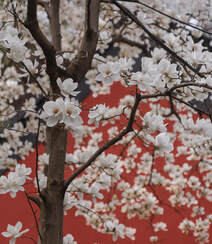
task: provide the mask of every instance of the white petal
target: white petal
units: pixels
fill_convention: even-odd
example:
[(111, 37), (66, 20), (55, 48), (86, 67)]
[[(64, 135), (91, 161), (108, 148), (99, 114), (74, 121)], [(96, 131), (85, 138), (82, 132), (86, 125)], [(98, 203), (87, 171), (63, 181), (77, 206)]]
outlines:
[(22, 227), (22, 223), (19, 221), (18, 221), (15, 226), (15, 227), (19, 233), (19, 231), (20, 231)]
[(7, 232), (2, 232), (1, 234), (5, 237), (11, 237), (13, 235), (11, 233)]
[(47, 121), (47, 125), (48, 127), (52, 127), (56, 125), (58, 121), (57, 117), (53, 116), (49, 117)]

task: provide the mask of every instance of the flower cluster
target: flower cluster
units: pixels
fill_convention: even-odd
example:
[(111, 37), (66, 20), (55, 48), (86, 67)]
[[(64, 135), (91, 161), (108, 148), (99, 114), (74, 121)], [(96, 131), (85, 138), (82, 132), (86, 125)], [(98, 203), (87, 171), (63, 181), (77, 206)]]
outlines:
[(62, 82), (58, 77), (57, 82), (57, 83), (60, 89), (62, 95), (65, 96), (65, 100), (61, 97), (57, 98), (56, 101), (50, 101), (46, 102), (43, 106), (44, 111), (42, 113), (40, 117), (45, 120), (46, 120), (47, 124), (47, 126), (52, 127), (56, 125), (58, 123), (63, 123), (67, 126), (74, 130), (82, 124), (82, 119), (80, 115), (81, 110), (74, 99), (72, 100), (69, 99), (69, 95), (75, 96), (80, 92), (74, 91), (77, 87), (77, 83), (74, 83), (72, 79), (66, 79), (62, 84)]
[(58, 123), (64, 123), (65, 125), (74, 129), (78, 127), (82, 124), (82, 120), (80, 116), (81, 109), (76, 105), (76, 103), (67, 99), (58, 98), (56, 101), (49, 101), (45, 103), (43, 107), (44, 111), (42, 113), (40, 117), (45, 120), (47, 121), (47, 126), (52, 127), (56, 125)]

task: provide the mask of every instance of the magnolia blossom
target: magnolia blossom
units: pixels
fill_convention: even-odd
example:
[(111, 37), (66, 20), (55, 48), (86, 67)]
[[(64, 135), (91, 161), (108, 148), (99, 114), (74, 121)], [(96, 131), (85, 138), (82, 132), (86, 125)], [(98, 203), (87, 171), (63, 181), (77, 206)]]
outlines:
[(63, 244), (77, 244), (76, 240), (75, 242), (73, 236), (71, 234), (67, 234), (64, 238), (63, 236)]
[(19, 177), (25, 179), (25, 180), (28, 179), (32, 179), (27, 175), (30, 175), (32, 171), (31, 168), (26, 168), (26, 165), (24, 164), (17, 164), (15, 170), (15, 171)]
[(88, 119), (88, 124), (95, 123), (96, 126), (98, 127), (100, 120), (105, 116), (103, 115), (107, 112), (108, 108), (108, 106), (107, 108), (104, 104), (101, 104), (94, 106), (90, 111), (88, 115), (89, 121)]
[(7, 232), (2, 232), (2, 235), (5, 237), (10, 238), (9, 244), (15, 244), (17, 238), (18, 238), (24, 234), (25, 233), (29, 231), (29, 229), (26, 229), (20, 232), (20, 231), (22, 228), (22, 223), (19, 221), (18, 221), (15, 226), (11, 226), (13, 225), (8, 224), (7, 228)]
[(163, 132), (163, 133), (158, 134), (155, 139), (154, 142), (154, 144), (156, 148), (160, 154), (166, 152), (171, 152), (173, 149), (173, 145), (171, 144), (170, 139), (167, 133)]
[(143, 119), (145, 123), (145, 127), (146, 125), (149, 129), (149, 130), (154, 132), (154, 131), (158, 130), (162, 132), (165, 132), (166, 130), (166, 128), (164, 124), (163, 125), (163, 120), (162, 116), (153, 114), (151, 112), (147, 112), (144, 116)]
[(66, 99), (64, 103), (65, 111), (64, 110), (63, 120), (66, 125), (71, 127), (74, 128), (79, 127), (82, 123), (82, 119), (79, 115), (81, 111), (81, 109), (72, 102)]
[(16, 62), (20, 62), (24, 59), (27, 49), (25, 46), (26, 40), (18, 38), (18, 30), (10, 26), (8, 26), (6, 30), (7, 31), (0, 31), (0, 41), (2, 46), (9, 49), (10, 50), (8, 54), (7, 52), (7, 56), (11, 59)]
[[(120, 139), (108, 150), (104, 152), (69, 185), (64, 197), (64, 215), (74, 206), (77, 210), (74, 214), (83, 216), (88, 224), (101, 233), (111, 234), (114, 240), (121, 238), (134, 239), (135, 229), (127, 227), (116, 219), (121, 215), (116, 215), (117, 211), (129, 218), (149, 218), (156, 216), (152, 223), (153, 231), (150, 241), (158, 243), (162, 240), (160, 234), (154, 236), (157, 231), (166, 231), (168, 227), (155, 215), (162, 215), (163, 221), (167, 217), (165, 208), (160, 207), (160, 203), (149, 186), (162, 188), (168, 193), (165, 197), (173, 207), (187, 207), (190, 220), (183, 220), (179, 227), (183, 233), (192, 233), (198, 243), (204, 244), (209, 241), (210, 225), (212, 221), (212, 214), (208, 214), (208, 209), (204, 202), (212, 201), (211, 179), (212, 161), (212, 122), (205, 117), (210, 114), (210, 95), (204, 110), (201, 109), (203, 116), (198, 116), (199, 107), (191, 100), (202, 101), (208, 97), (210, 89), (205, 87), (205, 84), (212, 86), (212, 54), (198, 31), (200, 39), (194, 38), (194, 29), (190, 34), (187, 27), (179, 25), (175, 29), (168, 18), (153, 18), (151, 10), (147, 8), (144, 13), (139, 6), (126, 6), (130, 11), (152, 28), (154, 35), (162, 39), (164, 44), (193, 67), (193, 71), (184, 63), (175, 58), (162, 48), (156, 48), (155, 43), (143, 38), (143, 34), (133, 22), (122, 23), (122, 18), (116, 7), (105, 4), (102, 11), (98, 30), (100, 38), (91, 68), (86, 77), (94, 96), (107, 95), (91, 102), (110, 99), (110, 109), (105, 105), (96, 103), (89, 113), (88, 118), (90, 126), (80, 126), (82, 122), (80, 115), (81, 110), (74, 98), (78, 93), (77, 88), (78, 84), (71, 79), (57, 79), (58, 93), (62, 97), (45, 103), (41, 117), (46, 121), (47, 126), (56, 126), (60, 123), (72, 132), (70, 153), (66, 157), (66, 164), (60, 167), (70, 168), (72, 173), (98, 154), (100, 146), (104, 151), (105, 143), (115, 137)], [(21, 28), (18, 18), (13, 18), (7, 12), (12, 7), (22, 19), (26, 14), (25, 1), (0, 1), (1, 27), (0, 33), (1, 95), (1, 138), (0, 169), (10, 168), (12, 172), (0, 177), (0, 194), (8, 193), (14, 198), (19, 190), (23, 191), (24, 184), (29, 180), (31, 169), (19, 164), (18, 159), (26, 156), (33, 148), (26, 135), (22, 141), (22, 131), (35, 133), (37, 126), (35, 109), (37, 100), (42, 94), (39, 84), (48, 93), (50, 92), (49, 69), (46, 69), (45, 54), (25, 29)], [(62, 34), (62, 52), (57, 52), (55, 70), (60, 66), (64, 71), (68, 66), (68, 59), (74, 61), (77, 54), (76, 50), (83, 33), (84, 1), (76, 0), (72, 1), (61, 1), (60, 11)], [(191, 0), (184, 1), (156, 0), (153, 6), (163, 11), (167, 11), (181, 19), (189, 21), (189, 12), (196, 21), (205, 28), (208, 20), (208, 0), (195, 1)], [(50, 157), (46, 154), (38, 159), (38, 179), (41, 192), (47, 185), (46, 169)], [(14, 122), (12, 130), (4, 129), (8, 119), (4, 115), (14, 116), (17, 111), (16, 101), (24, 106), (19, 110), (26, 110), (24, 124)], [(48, 17), (44, 8), (38, 8), (38, 21), (44, 35), (49, 36)], [(108, 47), (122, 34), (124, 43), (114, 43), (119, 55), (110, 56)], [(16, 224), (7, 236), (11, 236), (11, 243), (21, 233), (20, 224)], [(76, 244), (72, 235), (68, 233), (63, 240), (63, 244)], [(41, 126), (39, 136), (39, 143), (45, 140), (45, 126)], [(173, 148), (171, 139), (166, 131), (166, 127), (172, 134), (176, 149), (173, 153), (169, 153)], [(147, 46), (140, 56), (140, 48), (134, 47), (133, 42)], [(27, 69), (39, 83), (32, 79), (27, 83), (28, 75)], [(142, 97), (138, 105), (136, 95), (137, 91), (142, 93)], [(97, 127), (102, 120), (104, 129), (93, 127), (94, 123)], [(122, 136), (122, 131), (128, 131), (130, 125), (132, 131)], [(134, 73), (129, 70), (136, 61)], [(130, 113), (134, 118), (130, 124), (128, 120)], [(151, 149), (152, 143), (156, 152), (154, 155)], [(175, 5), (173, 9), (167, 10), (169, 5)], [(174, 116), (173, 109), (180, 115)], [(180, 83), (183, 87), (174, 89)], [(42, 0), (48, 4), (50, 0)], [(115, 87), (110, 86), (116, 81)], [(69, 38), (71, 32), (74, 38)], [(163, 162), (158, 165), (153, 162)], [(28, 95), (24, 97), (24, 90)], [(137, 109), (131, 113), (133, 107)], [(107, 196), (111, 196), (108, 203)], [(104, 52), (104, 57), (99, 54)], [(125, 97), (119, 98), (125, 93)]]
[(129, 85), (137, 85), (138, 87), (141, 91), (148, 90), (152, 81), (151, 82), (151, 78), (149, 74), (147, 75), (148, 74), (144, 74), (141, 72), (137, 72), (132, 74), (131, 79), (129, 83)]
[(29, 75), (28, 73), (29, 71), (31, 75), (35, 75), (37, 73), (38, 69), (37, 69), (39, 64), (36, 59), (34, 62), (34, 63), (29, 59), (25, 59), (23, 62), (26, 67), (25, 67), (21, 69), (25, 74), (23, 75)]
[(70, 96), (68, 95), (75, 96), (81, 92), (78, 91), (74, 91), (77, 89), (78, 85), (78, 83), (74, 82), (73, 81), (71, 78), (66, 79), (62, 82), (60, 78), (58, 78), (57, 81), (57, 83), (60, 89), (62, 95), (65, 97)]
[(180, 80), (178, 78), (177, 65), (175, 64), (171, 64), (170, 61), (164, 58), (159, 63), (157, 68), (159, 73), (161, 74), (162, 78), (164, 81), (167, 87), (170, 88), (174, 85), (180, 83)]
[(8, 175), (8, 177), (4, 176), (1, 176), (0, 179), (0, 194), (4, 194), (9, 192), (11, 197), (13, 198), (16, 197), (16, 193), (19, 191), (24, 191), (24, 188), (22, 186), (25, 182), (26, 181), (25, 177), (21, 177), (15, 172), (10, 172)]
[(55, 101), (50, 101), (46, 102), (43, 106), (44, 112), (43, 111), (40, 117), (46, 120), (47, 122), (47, 126), (52, 127), (56, 125), (57, 123), (63, 119), (64, 109), (64, 103), (62, 98), (59, 98)]
[(134, 235), (136, 231), (135, 229), (131, 228), (125, 227), (125, 225), (121, 224), (118, 223), (120, 222), (116, 219), (114, 220), (109, 220), (104, 223), (105, 230), (103, 230), (107, 233), (113, 233), (113, 241), (116, 241), (118, 238), (119, 237), (123, 239), (124, 237), (125, 239), (125, 235), (129, 235), (127, 236), (134, 240)]
[(70, 126), (73, 129), (80, 126), (82, 124), (82, 120), (80, 116), (79, 115), (81, 111), (81, 109), (72, 101), (70, 101), (67, 97), (64, 101), (62, 98), (59, 98), (55, 101), (49, 101), (45, 103), (43, 107), (44, 111), (41, 115), (40, 117), (45, 120), (47, 121), (47, 126), (52, 127), (56, 125), (58, 123), (65, 123), (66, 126)]
[(163, 222), (159, 222), (154, 224), (153, 225), (154, 231), (157, 232), (162, 230), (163, 231), (167, 231), (167, 224)]
[(120, 78), (120, 64), (117, 62), (107, 62), (109, 63), (105, 63), (98, 65), (98, 69), (99, 73), (96, 77), (96, 80), (99, 81), (103, 82), (106, 85), (112, 85), (113, 82), (119, 80)]

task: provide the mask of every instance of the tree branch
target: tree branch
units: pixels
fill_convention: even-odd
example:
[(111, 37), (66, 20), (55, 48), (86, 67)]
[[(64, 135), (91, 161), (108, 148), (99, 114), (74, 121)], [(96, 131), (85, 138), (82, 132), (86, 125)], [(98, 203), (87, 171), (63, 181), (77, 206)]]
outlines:
[(71, 75), (74, 80), (78, 82), (82, 79), (87, 72), (91, 66), (91, 63), (96, 50), (97, 43), (98, 39), (98, 28), (99, 14), (99, 10), (100, 0), (87, 0), (86, 2), (85, 23), (85, 30), (83, 39), (77, 55), (72, 61), (67, 70)]
[(187, 67), (196, 74), (201, 77), (203, 77), (205, 76), (200, 73), (187, 62), (182, 58), (175, 53), (177, 52), (175, 52), (169, 48), (169, 47), (164, 44), (162, 40), (150, 32), (141, 22), (137, 17), (133, 14), (124, 6), (119, 3), (116, 0), (112, 0), (114, 4), (115, 5), (123, 12), (134, 22), (140, 27), (141, 27), (148, 36), (160, 46), (175, 58), (183, 65)]
[(85, 164), (84, 164), (71, 175), (69, 179), (68, 178), (64, 184), (64, 192), (66, 191), (70, 183), (80, 174), (94, 162), (97, 158), (99, 156), (106, 150), (117, 142), (122, 139), (122, 137), (126, 135), (128, 133), (133, 130), (133, 126), (132, 128), (134, 121), (136, 112), (139, 104), (141, 100), (141, 95), (137, 93), (136, 98), (133, 108), (132, 108), (129, 120), (127, 126), (121, 133), (110, 140), (95, 152)]
[(117, 43), (121, 42), (127, 44), (131, 46), (133, 46), (137, 47), (141, 49), (145, 52), (147, 52), (146, 49), (147, 49), (147, 45), (146, 44), (142, 44), (138, 42), (128, 39), (120, 35), (117, 35), (113, 37), (112, 42), (112, 43), (119, 42)]
[(32, 212), (35, 222), (37, 231), (40, 239), (42, 240), (42, 237), (39, 230), (39, 226), (35, 212), (32, 205), (30, 201), (31, 199), (31, 198), (25, 190), (25, 194), (27, 198), (28, 203)]
[(61, 50), (61, 37), (60, 20), (60, 16), (59, 12), (60, 8), (60, 0), (51, 0), (50, 3), (50, 26), (52, 38), (52, 42), (54, 45), (54, 47), (56, 50), (57, 51)]
[[(149, 5), (137, 0), (117, 0), (119, 1), (131, 3), (136, 3), (150, 9), (155, 12), (164, 16), (184, 25), (192, 27), (192, 28), (200, 31), (209, 35), (212, 35), (212, 33), (207, 31), (207, 30), (204, 29), (191, 24), (183, 21), (174, 17), (163, 12), (153, 7), (152, 7)], [(102, 2), (107, 3), (113, 3), (113, 0), (102, 0)]]
[(54, 47), (51, 43), (45, 36), (42, 32), (39, 26), (37, 18), (37, 0), (28, 0), (27, 9), (27, 18), (24, 24), (25, 26), (30, 32), (32, 36), (36, 41), (38, 44), (42, 49), (45, 56), (46, 62), (46, 71), (50, 78), (51, 86), (56, 89), (57, 89), (56, 78), (57, 80), (57, 68), (56, 59), (55, 54), (56, 56), (56, 51)]

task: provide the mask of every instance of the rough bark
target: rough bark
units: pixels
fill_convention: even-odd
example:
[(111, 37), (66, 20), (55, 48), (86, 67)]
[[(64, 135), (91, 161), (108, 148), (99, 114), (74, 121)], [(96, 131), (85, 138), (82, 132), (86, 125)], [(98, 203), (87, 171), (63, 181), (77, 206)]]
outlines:
[(75, 81), (80, 82), (87, 72), (90, 69), (93, 57), (95, 53), (96, 48), (98, 39), (98, 24), (99, 14), (100, 0), (88, 0), (86, 1), (85, 22), (85, 29), (83, 38), (77, 55), (73, 61), (72, 61), (67, 70), (69, 74), (71, 74), (72, 77)]
[(50, 9), (50, 26), (52, 38), (52, 42), (56, 51), (60, 51), (61, 49), (61, 37), (60, 20), (60, 15), (59, 11), (60, 7), (60, 0), (51, 0)]
[(67, 138), (67, 132), (62, 128), (56, 126), (52, 128), (47, 128), (47, 133), (49, 133), (49, 142), (48, 140), (50, 150), (49, 155), (48, 177), (47, 184), (47, 188), (42, 191), (42, 201), (40, 209), (40, 233), (43, 239), (38, 242), (44, 244), (63, 244), (63, 204), (64, 194), (63, 190), (64, 184), (64, 170), (66, 150)]

